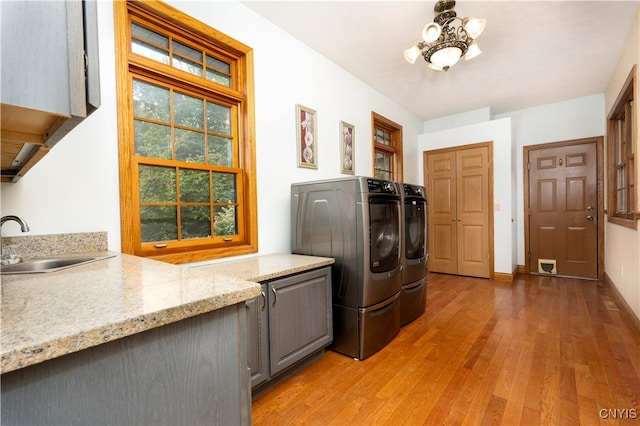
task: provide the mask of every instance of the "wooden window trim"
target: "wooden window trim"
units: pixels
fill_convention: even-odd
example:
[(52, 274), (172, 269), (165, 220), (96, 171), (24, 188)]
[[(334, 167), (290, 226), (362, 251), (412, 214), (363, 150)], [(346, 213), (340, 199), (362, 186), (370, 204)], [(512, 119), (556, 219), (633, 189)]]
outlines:
[[(404, 181), (403, 180), (403, 129), (400, 125), (377, 113), (371, 112), (371, 138), (373, 146), (372, 155), (372, 172), (375, 177), (375, 154), (379, 151), (392, 156), (393, 160), (393, 180), (400, 182)], [(380, 128), (387, 131), (391, 134), (391, 145), (389, 146), (375, 142), (375, 128)]]
[[(257, 189), (256, 174), (253, 52), (251, 48), (239, 42), (162, 2), (141, 0), (133, 2), (119, 1), (114, 2), (116, 61), (116, 93), (118, 105), (118, 125), (120, 180), (120, 204), (122, 252), (151, 258), (177, 264), (254, 253), (258, 251), (257, 212)], [(237, 200), (244, 205), (244, 214), (238, 215), (238, 228), (240, 237), (228, 242), (193, 246), (185, 245), (167, 252), (143, 250), (140, 236), (139, 213), (138, 181), (133, 176), (134, 161), (130, 152), (132, 129), (131, 116), (133, 107), (130, 100), (131, 71), (141, 75), (148, 74), (160, 64), (150, 59), (131, 53), (129, 15), (142, 16), (159, 26), (177, 26), (181, 28), (177, 33), (186, 40), (199, 44), (213, 45), (220, 50), (213, 52), (219, 56), (229, 58), (232, 65), (231, 73), (235, 78), (230, 89), (212, 82), (203, 84), (216, 84), (216, 90), (224, 96), (243, 102), (237, 130), (240, 143), (240, 153), (237, 166), (241, 171), (238, 186)], [(202, 78), (186, 75), (167, 65), (161, 72), (176, 88), (187, 87), (192, 91), (197, 84), (203, 86)]]
[[(609, 222), (637, 230), (637, 223), (640, 218), (640, 211), (638, 211), (637, 180), (638, 147), (637, 142), (638, 134), (637, 111), (637, 83), (636, 79), (637, 65), (634, 65), (614, 103), (607, 122), (607, 146), (608, 168), (608, 181), (607, 185), (608, 199), (607, 217)], [(616, 215), (618, 186), (617, 174), (618, 166), (616, 149), (618, 145), (617, 127), (622, 116), (631, 120), (633, 138), (629, 137), (627, 142), (628, 150), (626, 154), (627, 164), (626, 163), (627, 192), (630, 178), (633, 182), (631, 197), (627, 196), (628, 204), (626, 215)], [(634, 113), (629, 114), (629, 101), (633, 102)], [(631, 148), (636, 148), (632, 154)]]

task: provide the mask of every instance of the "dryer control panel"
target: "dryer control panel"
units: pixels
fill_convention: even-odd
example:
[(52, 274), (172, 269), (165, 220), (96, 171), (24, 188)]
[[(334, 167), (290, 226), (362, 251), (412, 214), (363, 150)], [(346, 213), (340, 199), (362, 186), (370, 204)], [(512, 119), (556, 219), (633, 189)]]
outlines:
[(405, 197), (406, 196), (411, 196), (424, 198), (425, 194), (424, 187), (417, 185), (415, 185), (403, 184), (403, 189)]
[(367, 179), (368, 189), (370, 193), (398, 194), (398, 191), (396, 186), (393, 182), (384, 180), (373, 179), (369, 178), (371, 179)]

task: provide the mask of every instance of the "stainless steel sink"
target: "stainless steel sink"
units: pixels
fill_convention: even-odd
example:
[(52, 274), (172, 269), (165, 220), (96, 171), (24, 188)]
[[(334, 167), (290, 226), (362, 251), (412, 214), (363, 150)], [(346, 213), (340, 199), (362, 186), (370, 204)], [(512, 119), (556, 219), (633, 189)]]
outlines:
[(53, 272), (113, 257), (114, 255), (106, 256), (67, 256), (27, 259), (20, 263), (8, 265), (0, 265), (0, 273), (4, 275), (7, 274), (18, 274), (41, 273)]

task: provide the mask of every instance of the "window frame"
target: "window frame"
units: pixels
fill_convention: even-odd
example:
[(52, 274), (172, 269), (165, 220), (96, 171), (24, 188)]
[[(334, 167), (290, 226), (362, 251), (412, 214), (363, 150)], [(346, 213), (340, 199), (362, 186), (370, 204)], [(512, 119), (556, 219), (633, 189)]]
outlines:
[[(256, 162), (255, 155), (255, 124), (253, 74), (253, 49), (170, 6), (158, 1), (114, 1), (116, 45), (116, 96), (118, 104), (118, 132), (119, 146), (121, 239), (122, 252), (155, 259), (177, 264), (254, 253), (258, 251)], [(237, 172), (238, 233), (230, 237), (212, 237), (210, 241), (200, 239), (164, 242), (158, 244), (141, 242), (140, 208), (137, 161), (134, 157), (132, 90), (134, 78), (168, 84), (175, 90), (181, 90), (224, 102), (232, 99), (238, 106), (237, 123), (238, 141), (238, 164), (234, 165)], [(131, 21), (149, 28), (175, 35), (175, 40), (199, 47), (229, 61), (231, 68), (232, 87), (227, 87), (134, 53), (131, 48)], [(176, 161), (169, 161), (168, 165), (175, 166)]]
[[(371, 112), (371, 121), (372, 125), (371, 129), (372, 151), (372, 171), (374, 178), (376, 175), (376, 154), (378, 153), (392, 157), (392, 181), (403, 182), (403, 129), (400, 125), (377, 113)], [(391, 144), (387, 145), (376, 142), (375, 134), (377, 128), (390, 133), (391, 137)]]
[[(637, 223), (640, 214), (637, 210), (638, 203), (637, 196), (637, 135), (638, 131), (637, 120), (637, 102), (634, 102), (637, 91), (636, 75), (637, 65), (634, 65), (621, 90), (607, 118), (607, 138), (608, 180), (607, 186), (608, 196), (608, 207), (607, 216), (609, 222), (637, 230)], [(617, 211), (621, 195), (624, 199), (627, 207), (622, 211)]]

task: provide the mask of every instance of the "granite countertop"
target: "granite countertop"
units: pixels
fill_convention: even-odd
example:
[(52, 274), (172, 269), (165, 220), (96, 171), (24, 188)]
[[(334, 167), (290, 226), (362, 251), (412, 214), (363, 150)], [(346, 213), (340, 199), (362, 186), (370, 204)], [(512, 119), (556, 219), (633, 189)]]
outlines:
[(63, 249), (75, 255), (113, 256), (106, 259), (51, 273), (2, 275), (1, 348), (0, 373), (5, 373), (174, 322), (242, 302), (260, 295), (260, 287), (257, 283), (333, 264), (335, 260), (331, 258), (285, 254), (275, 254), (191, 267), (179, 266), (119, 253), (106, 251), (78, 252), (89, 248), (106, 247), (106, 233), (42, 236), (29, 239), (20, 238), (2, 239), (10, 243), (17, 242), (28, 258), (54, 254), (44, 250), (59, 251)]
[(249, 258), (193, 267), (194, 270), (205, 271), (209, 273), (221, 274), (238, 279), (256, 282), (262, 282), (279, 278), (293, 274), (330, 265), (335, 263), (335, 259), (331, 258), (291, 254), (270, 254)]
[(94, 254), (114, 257), (51, 273), (12, 275), (2, 275), (1, 348), (1, 372), (5, 373), (57, 357), (238, 303), (260, 295), (260, 286), (253, 282), (235, 278), (228, 274), (213, 274), (203, 268), (189, 268), (119, 253), (103, 251)]

